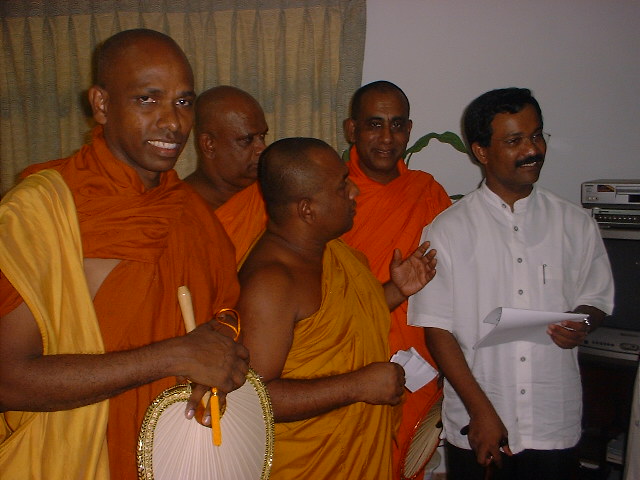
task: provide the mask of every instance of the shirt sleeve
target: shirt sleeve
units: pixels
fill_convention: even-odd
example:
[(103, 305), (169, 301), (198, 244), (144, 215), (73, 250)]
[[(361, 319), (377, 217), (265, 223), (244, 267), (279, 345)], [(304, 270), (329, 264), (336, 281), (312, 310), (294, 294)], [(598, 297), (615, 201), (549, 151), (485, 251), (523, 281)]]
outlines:
[(453, 325), (453, 290), (451, 268), (451, 253), (447, 237), (439, 226), (438, 219), (424, 229), (422, 234), (421, 243), (427, 240), (431, 242), (430, 248), (437, 249), (437, 271), (435, 277), (421, 290), (409, 298), (407, 321), (410, 326), (434, 327), (452, 331)]
[(607, 314), (611, 314), (613, 309), (614, 287), (611, 267), (607, 253), (597, 225), (593, 219), (588, 218), (584, 225), (583, 238), (586, 239), (582, 256), (584, 260), (580, 262), (580, 271), (577, 279), (576, 290), (576, 298), (574, 308), (580, 305), (589, 305), (599, 309)]

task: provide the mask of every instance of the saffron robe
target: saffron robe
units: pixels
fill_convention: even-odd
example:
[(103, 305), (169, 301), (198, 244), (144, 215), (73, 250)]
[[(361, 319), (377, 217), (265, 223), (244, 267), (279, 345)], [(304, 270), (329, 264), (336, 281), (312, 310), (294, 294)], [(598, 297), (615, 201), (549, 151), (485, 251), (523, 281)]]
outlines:
[[(373, 362), (389, 360), (387, 337), (389, 326), (389, 312), (381, 285), (371, 273), (362, 254), (353, 250), (340, 240), (334, 240), (327, 244), (323, 259), (322, 302), (318, 311), (308, 318), (298, 321), (294, 330), (293, 342), (280, 378), (291, 379), (306, 379), (330, 376), (353, 371)], [(390, 406), (369, 404), (360, 402), (309, 419), (275, 424), (275, 448), (271, 480), (308, 479), (320, 480), (391, 479), (391, 445), (392, 411)]]
[[(362, 171), (357, 151), (353, 146), (350, 150), (349, 177), (358, 187), (361, 194), (356, 198), (357, 205), (353, 228), (341, 237), (351, 246), (363, 252), (368, 259), (372, 271), (382, 284), (390, 279), (389, 265), (395, 248), (399, 248), (405, 258), (418, 247), (423, 228), (431, 222), (435, 216), (452, 204), (443, 187), (428, 173), (407, 168), (401, 158), (397, 164), (400, 175), (386, 185), (373, 181)], [(418, 422), (424, 418), (432, 404), (440, 397), (438, 384), (435, 380), (413, 393), (406, 391), (402, 407), (402, 417), (394, 445), (394, 479), (400, 478), (401, 454), (405, 449)], [(391, 328), (389, 334), (389, 344), (391, 353), (414, 347), (427, 361), (436, 366), (426, 347), (422, 328), (407, 325), (407, 301), (391, 312)]]
[[(239, 292), (233, 246), (216, 216), (196, 192), (179, 178), (173, 170), (161, 174), (159, 186), (146, 190), (135, 170), (112, 155), (104, 140), (102, 126), (94, 128), (92, 142), (71, 157), (29, 167), (25, 174), (52, 167), (60, 172), (73, 195), (81, 231), (84, 258), (114, 258), (122, 260), (106, 278), (93, 299), (106, 351), (128, 350), (186, 333), (177, 299), (178, 286), (187, 285), (191, 291), (197, 324), (210, 320), (218, 308), (235, 306)], [(107, 436), (111, 474), (114, 479), (137, 479), (136, 457), (137, 437), (146, 409), (155, 397), (165, 389), (175, 384), (175, 378), (165, 378), (125, 392), (110, 399)], [(15, 304), (15, 295), (0, 282), (0, 315), (5, 314), (4, 304)]]
[[(82, 250), (79, 226), (71, 193), (58, 172), (47, 170), (30, 177), (8, 194), (0, 205), (0, 269), (17, 289), (33, 314), (42, 336), (44, 355), (104, 352), (102, 339), (82, 266)], [(55, 480), (76, 479), (109, 479), (109, 469), (106, 436), (108, 413), (108, 400), (71, 410), (49, 412), (5, 412), (0, 415), (0, 470), (2, 478), (47, 479)], [(50, 265), (56, 268), (42, 268), (42, 265)], [(82, 454), (69, 455), (69, 451)]]
[(226, 231), (235, 247), (237, 264), (240, 265), (249, 251), (264, 231), (267, 219), (264, 201), (257, 182), (254, 183), (240, 191), (215, 210), (216, 214)]

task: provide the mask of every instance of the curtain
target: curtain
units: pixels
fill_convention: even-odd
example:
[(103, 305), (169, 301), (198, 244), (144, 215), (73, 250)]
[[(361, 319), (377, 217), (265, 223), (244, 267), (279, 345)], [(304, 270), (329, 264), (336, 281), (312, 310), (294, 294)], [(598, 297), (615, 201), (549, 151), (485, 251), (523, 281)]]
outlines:
[[(236, 85), (254, 95), (263, 107), (270, 128), (268, 141), (291, 136), (311, 136), (323, 139), (340, 151), (346, 146), (341, 123), (347, 117), (350, 96), (361, 84), (366, 16), (365, 0), (240, 0), (232, 1), (196, 0), (147, 1), (117, 0), (1, 0), (0, 7), (0, 195), (13, 186), (20, 171), (30, 164), (70, 155), (86, 141), (92, 122), (85, 92), (91, 85), (92, 55), (96, 45), (118, 31), (141, 27), (157, 30), (170, 35), (183, 48), (193, 67), (197, 93), (220, 84)], [(175, 167), (179, 174), (184, 176), (195, 169), (196, 157), (192, 141)]]

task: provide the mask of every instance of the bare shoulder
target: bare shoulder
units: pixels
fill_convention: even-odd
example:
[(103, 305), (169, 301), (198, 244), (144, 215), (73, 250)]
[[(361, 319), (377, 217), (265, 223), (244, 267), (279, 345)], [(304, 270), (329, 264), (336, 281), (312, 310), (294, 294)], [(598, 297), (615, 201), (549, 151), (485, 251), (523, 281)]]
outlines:
[(244, 309), (252, 305), (262, 312), (269, 311), (274, 314), (283, 317), (283, 321), (291, 321), (295, 322), (308, 316), (319, 308), (321, 292), (322, 261), (313, 260), (285, 246), (269, 237), (263, 237), (251, 252), (239, 273), (239, 279), (241, 287), (239, 306)]
[(241, 293), (236, 307), (242, 322), (241, 342), (250, 350), (252, 367), (266, 380), (278, 378), (281, 372), (293, 340), (293, 330), (298, 318), (299, 307), (296, 301), (296, 295), (292, 292), (296, 284), (294, 276), (286, 264), (274, 258), (262, 258), (253, 254), (243, 266), (239, 274)]
[(296, 280), (294, 272), (284, 263), (273, 260), (271, 261), (262, 261), (250, 264), (245, 264), (239, 273), (238, 277), (240, 282), (241, 290), (238, 306), (239, 310), (244, 310), (255, 315), (263, 316), (264, 314), (280, 312), (282, 321), (286, 316), (294, 323), (297, 319), (297, 313), (298, 309), (295, 300)]
[(287, 290), (295, 285), (296, 275), (296, 268), (295, 261), (292, 261), (290, 253), (286, 249), (282, 248), (267, 238), (263, 237), (256, 245), (247, 258), (239, 272), (238, 276), (242, 289), (241, 296), (246, 288), (252, 292), (261, 291), (266, 289), (272, 293), (276, 293), (281, 289)]

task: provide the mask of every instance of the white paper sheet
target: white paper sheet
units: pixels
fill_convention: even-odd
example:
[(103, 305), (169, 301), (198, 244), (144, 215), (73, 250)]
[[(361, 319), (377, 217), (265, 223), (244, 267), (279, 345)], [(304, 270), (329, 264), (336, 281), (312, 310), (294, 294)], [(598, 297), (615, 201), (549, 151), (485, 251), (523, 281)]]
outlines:
[(438, 373), (412, 346), (409, 350), (401, 350), (397, 352), (391, 357), (390, 361), (400, 364), (405, 369), (405, 386), (409, 391), (414, 392), (421, 388), (435, 378)]
[(548, 325), (568, 320), (580, 322), (586, 318), (586, 314), (576, 314), (572, 313), (539, 311), (498, 307), (489, 313), (482, 322), (496, 325), (492, 330), (474, 345), (473, 349), (507, 343), (513, 341), (527, 341), (542, 344), (551, 344), (552, 340), (546, 331)]

